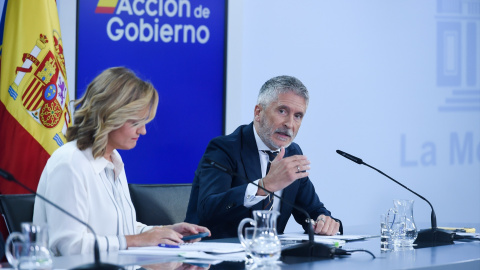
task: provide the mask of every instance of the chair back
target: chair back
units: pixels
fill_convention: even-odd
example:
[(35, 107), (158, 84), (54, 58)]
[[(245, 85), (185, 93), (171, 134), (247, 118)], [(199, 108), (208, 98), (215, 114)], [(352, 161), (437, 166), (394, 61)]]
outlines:
[(170, 225), (175, 223), (182, 222), (185, 220), (189, 199), (190, 198), (191, 184), (129, 184), (130, 195), (136, 211), (137, 221), (141, 222), (147, 225)]
[(20, 232), (21, 230), (21, 222), (33, 222), (33, 214), (35, 198), (35, 194), (9, 194), (7, 195), (0, 195), (0, 210), (5, 221), (9, 234), (15, 231)]

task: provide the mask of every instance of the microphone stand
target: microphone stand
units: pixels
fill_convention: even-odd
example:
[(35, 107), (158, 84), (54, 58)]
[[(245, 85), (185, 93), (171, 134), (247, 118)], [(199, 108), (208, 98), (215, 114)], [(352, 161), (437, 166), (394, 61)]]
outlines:
[(117, 265), (105, 263), (101, 263), (100, 259), (100, 255), (98, 243), (97, 236), (95, 232), (91, 226), (85, 222), (81, 220), (56, 204), (52, 202), (43, 196), (34, 191), (19, 181), (14, 178), (9, 172), (0, 169), (0, 177), (17, 184), (44, 201), (80, 223), (86, 226), (94, 235), (94, 263), (82, 265), (72, 269), (84, 270), (91, 269), (116, 270), (126, 270), (122, 267)]
[(361, 159), (357, 157), (351, 155), (340, 150), (336, 150), (337, 153), (348, 159), (349, 159), (358, 164), (367, 166), (385, 176), (391, 180), (414, 194), (428, 203), (431, 208), (431, 228), (427, 229), (423, 229), (418, 232), (418, 236), (414, 243), (419, 247), (430, 247), (437, 246), (454, 244), (453, 239), (454, 241), (455, 234), (442, 229), (437, 228), (437, 224), (436, 215), (432, 205), (427, 199), (407, 187), (378, 169), (366, 163)]
[(222, 171), (227, 173), (232, 176), (238, 177), (254, 185), (273, 196), (277, 198), (284, 203), (301, 212), (307, 217), (306, 219), (307, 225), (308, 241), (301, 243), (300, 244), (282, 249), (281, 255), (285, 257), (287, 256), (296, 257), (330, 258), (332, 258), (336, 255), (350, 255), (344, 250), (326, 245), (321, 243), (316, 243), (314, 240), (314, 236), (313, 225), (309, 214), (303, 209), (291, 203), (272, 192), (258, 185), (245, 177), (240, 175), (236, 173), (224, 166), (208, 158), (204, 158), (207, 163), (216, 168)]

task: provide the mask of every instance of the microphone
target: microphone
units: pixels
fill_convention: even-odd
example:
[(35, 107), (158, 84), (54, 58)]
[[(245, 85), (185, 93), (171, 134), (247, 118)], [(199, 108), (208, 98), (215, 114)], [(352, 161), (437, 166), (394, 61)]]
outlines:
[(340, 150), (336, 150), (337, 153), (343, 156), (348, 159), (352, 160), (352, 161), (357, 163), (360, 164), (364, 164), (363, 160), (361, 159), (344, 152)]
[(203, 159), (212, 166), (222, 171), (227, 173), (232, 176), (238, 177), (260, 188), (264, 191), (274, 196), (284, 203), (301, 212), (307, 217), (306, 219), (308, 230), (308, 241), (295, 246), (285, 248), (281, 251), (282, 256), (303, 257), (333, 258), (334, 255), (350, 255), (347, 251), (339, 248), (331, 247), (327, 245), (320, 243), (316, 243), (314, 240), (314, 236), (313, 227), (310, 216), (305, 210), (285, 200), (281, 197), (270, 191), (258, 185), (245, 177), (238, 174), (229, 169), (223, 165), (216, 162), (208, 158)]
[(362, 164), (375, 170), (414, 194), (428, 203), (431, 208), (431, 229), (426, 229), (420, 230), (414, 244), (417, 244), (417, 247), (429, 247), (445, 245), (454, 244), (453, 240), (456, 234), (437, 228), (437, 224), (436, 215), (432, 205), (427, 199), (415, 192), (391, 177), (384, 173), (378, 169), (366, 163), (361, 159), (337, 149), (336, 151), (338, 154), (359, 164)]
[(125, 270), (125, 268), (117, 265), (105, 263), (100, 263), (100, 255), (98, 243), (97, 236), (95, 232), (91, 226), (70, 213), (56, 204), (52, 202), (43, 196), (34, 191), (19, 181), (14, 178), (12, 174), (0, 168), (0, 176), (6, 180), (13, 182), (19, 185), (28, 191), (41, 199), (50, 205), (54, 207), (73, 219), (86, 226), (94, 235), (94, 263), (90, 264), (82, 265), (73, 269), (83, 270), (92, 269), (117, 270)]

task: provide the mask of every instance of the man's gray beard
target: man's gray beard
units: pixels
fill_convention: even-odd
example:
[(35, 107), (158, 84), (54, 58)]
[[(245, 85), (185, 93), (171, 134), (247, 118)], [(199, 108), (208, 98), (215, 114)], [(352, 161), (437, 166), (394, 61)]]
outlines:
[[(271, 138), (271, 135), (274, 135), (267, 132), (268, 130), (275, 132), (269, 125), (265, 119), (261, 119), (259, 127), (258, 134), (261, 139), (267, 147), (268, 147), (272, 150), (276, 150), (280, 148), (280, 146), (276, 145)], [(294, 138), (292, 134), (291, 138), (293, 139), (288, 144), (284, 146), (284, 148), (288, 148), (291, 144), (292, 143)]]

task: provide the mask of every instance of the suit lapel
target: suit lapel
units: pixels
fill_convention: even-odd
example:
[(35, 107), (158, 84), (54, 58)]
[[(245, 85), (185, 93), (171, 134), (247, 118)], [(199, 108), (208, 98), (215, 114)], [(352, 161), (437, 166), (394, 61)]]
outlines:
[(253, 123), (249, 124), (251, 125), (246, 126), (242, 133), (242, 147), (241, 154), (242, 162), (244, 165), (246, 178), (253, 181), (262, 177), (261, 171), (260, 160), (256, 143), (253, 132)]
[[(242, 163), (244, 164), (245, 176), (248, 180), (254, 181), (262, 177), (260, 162), (257, 145), (255, 140), (253, 126), (253, 122), (246, 126), (242, 132), (242, 146), (241, 155)], [(261, 210), (263, 204), (259, 203), (250, 208), (253, 210)]]

